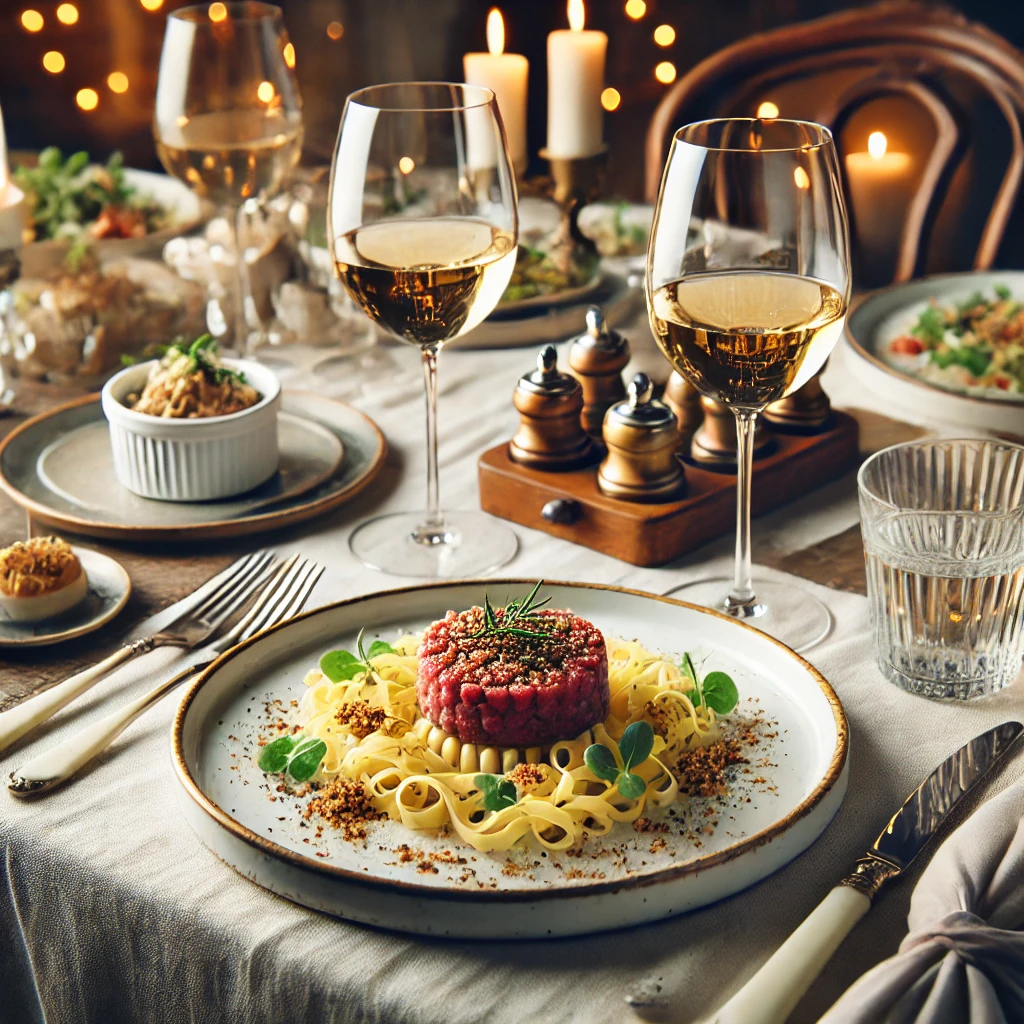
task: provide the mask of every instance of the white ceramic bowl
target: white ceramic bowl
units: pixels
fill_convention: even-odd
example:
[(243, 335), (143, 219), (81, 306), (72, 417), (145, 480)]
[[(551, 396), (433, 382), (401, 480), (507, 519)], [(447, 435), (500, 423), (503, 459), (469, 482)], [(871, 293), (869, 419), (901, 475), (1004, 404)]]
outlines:
[(256, 362), (224, 360), (224, 364), (241, 372), (263, 397), (255, 406), (230, 415), (192, 419), (165, 418), (135, 412), (123, 404), (129, 394), (142, 392), (154, 361), (132, 366), (113, 376), (102, 389), (101, 404), (108, 421), (115, 473), (120, 482), (135, 494), (152, 499), (187, 502), (225, 498), (243, 493), (268, 480), (277, 470), (279, 461), (277, 417), (280, 400), (280, 383), (271, 371)]

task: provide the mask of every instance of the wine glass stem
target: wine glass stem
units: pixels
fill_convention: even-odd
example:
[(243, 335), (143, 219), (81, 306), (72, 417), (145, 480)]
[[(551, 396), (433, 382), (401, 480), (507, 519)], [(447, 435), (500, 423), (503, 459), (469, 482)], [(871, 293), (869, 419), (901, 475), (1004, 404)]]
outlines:
[(437, 419), (437, 373), (439, 350), (435, 345), (422, 349), (426, 406), (427, 462), (427, 485), (425, 521), (419, 531), (419, 539), (429, 543), (443, 543), (444, 525), (444, 518), (440, 508), (439, 491)]
[(726, 602), (728, 608), (750, 608), (756, 604), (751, 574), (751, 490), (754, 441), (757, 413), (749, 410), (734, 409), (737, 435), (737, 493), (735, 563), (733, 585)]
[(236, 262), (236, 301), (232, 304), (234, 312), (234, 321), (232, 325), (232, 349), (240, 356), (245, 356), (248, 352), (248, 336), (249, 332), (246, 308), (250, 298), (250, 284), (243, 243), (246, 232), (246, 217), (243, 205), (236, 207), (228, 207), (224, 209), (222, 215), (228, 226), (232, 236), (231, 240)]

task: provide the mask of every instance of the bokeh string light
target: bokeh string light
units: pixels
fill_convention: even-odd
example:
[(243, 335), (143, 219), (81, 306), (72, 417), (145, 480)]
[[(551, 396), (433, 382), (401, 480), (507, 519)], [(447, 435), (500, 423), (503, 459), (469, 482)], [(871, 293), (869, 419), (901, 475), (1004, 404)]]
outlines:
[(48, 51), (43, 55), (42, 62), (43, 66), (46, 71), (52, 74), (59, 74), (66, 68), (66, 61), (62, 53), (58, 51)]
[(77, 23), (79, 19), (79, 12), (76, 6), (70, 3), (62, 3), (57, 7), (56, 12), (57, 19), (64, 25), (73, 25)]
[(29, 9), (22, 12), (20, 19), (22, 25), (25, 30), (32, 33), (36, 33), (42, 30), (44, 26), (44, 19), (40, 12), (33, 9)]

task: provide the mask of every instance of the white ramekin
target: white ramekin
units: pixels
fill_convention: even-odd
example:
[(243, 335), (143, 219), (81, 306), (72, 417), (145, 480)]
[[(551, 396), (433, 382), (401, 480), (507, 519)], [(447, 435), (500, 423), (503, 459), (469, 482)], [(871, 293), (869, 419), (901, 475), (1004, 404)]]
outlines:
[(126, 488), (145, 498), (181, 502), (219, 499), (241, 494), (261, 484), (276, 472), (279, 462), (277, 416), (280, 403), (280, 383), (269, 369), (253, 361), (224, 360), (224, 364), (241, 372), (262, 397), (256, 405), (231, 415), (191, 419), (166, 418), (135, 412), (123, 404), (129, 394), (142, 392), (154, 362), (149, 362), (129, 367), (113, 376), (102, 388), (101, 403), (108, 422), (116, 477)]

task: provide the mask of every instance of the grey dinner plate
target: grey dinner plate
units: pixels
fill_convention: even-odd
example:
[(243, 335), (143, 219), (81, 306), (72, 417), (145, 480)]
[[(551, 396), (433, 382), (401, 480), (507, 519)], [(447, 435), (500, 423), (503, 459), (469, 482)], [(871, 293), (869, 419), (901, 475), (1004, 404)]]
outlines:
[(24, 622), (12, 620), (0, 608), (0, 648), (40, 646), (68, 640), (96, 630), (110, 621), (123, 609), (131, 593), (130, 579), (125, 569), (113, 559), (94, 550), (73, 546), (72, 550), (78, 557), (87, 576), (88, 590), (85, 598), (76, 605), (57, 616), (38, 622)]
[(343, 503), (369, 483), (382, 466), (387, 448), (383, 435), (367, 417), (342, 403), (308, 393), (284, 392), (280, 419), (281, 471), (265, 484), (244, 495), (219, 501), (186, 503), (154, 501), (133, 494), (116, 481), (105, 420), (97, 398), (78, 399), (19, 426), (0, 447), (0, 486), (39, 522), (87, 535), (134, 540), (203, 539), (256, 533), (311, 518)]

